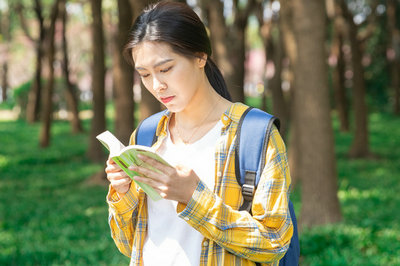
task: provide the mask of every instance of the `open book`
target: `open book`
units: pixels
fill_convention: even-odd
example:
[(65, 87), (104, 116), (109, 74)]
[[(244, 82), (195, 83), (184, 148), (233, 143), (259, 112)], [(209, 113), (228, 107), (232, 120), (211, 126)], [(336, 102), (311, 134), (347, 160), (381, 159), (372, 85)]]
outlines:
[(95, 137), (110, 151), (110, 157), (116, 164), (120, 166), (123, 171), (135, 182), (136, 182), (151, 199), (155, 201), (162, 198), (152, 187), (144, 183), (134, 180), (132, 176), (136, 176), (141, 175), (134, 171), (128, 169), (129, 166), (134, 165), (144, 167), (159, 173), (159, 171), (150, 164), (144, 162), (138, 158), (138, 154), (142, 154), (146, 156), (150, 157), (164, 164), (170, 166), (167, 162), (151, 148), (146, 146), (136, 145), (124, 146), (110, 131), (106, 131)]

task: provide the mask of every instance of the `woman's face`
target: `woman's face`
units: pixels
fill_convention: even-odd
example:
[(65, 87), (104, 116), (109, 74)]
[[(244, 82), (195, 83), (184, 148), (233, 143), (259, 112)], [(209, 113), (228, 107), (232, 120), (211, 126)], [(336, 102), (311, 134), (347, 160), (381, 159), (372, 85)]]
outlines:
[(204, 78), (204, 67), (206, 62), (206, 58), (188, 58), (174, 52), (168, 44), (144, 41), (132, 50), (132, 54), (135, 64), (135, 68), (138, 72), (145, 87), (150, 92), (163, 104), (172, 112), (179, 112), (184, 110), (192, 101), (197, 94)]

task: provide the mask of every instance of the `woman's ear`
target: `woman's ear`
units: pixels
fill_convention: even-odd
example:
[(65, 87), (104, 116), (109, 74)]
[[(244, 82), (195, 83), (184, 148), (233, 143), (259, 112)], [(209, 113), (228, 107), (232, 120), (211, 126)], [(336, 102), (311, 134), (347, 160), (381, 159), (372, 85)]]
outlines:
[(199, 54), (195, 54), (197, 55), (197, 60), (196, 58), (197, 63), (200, 68), (204, 68), (206, 64), (207, 60), (208, 57), (206, 53), (197, 53)]

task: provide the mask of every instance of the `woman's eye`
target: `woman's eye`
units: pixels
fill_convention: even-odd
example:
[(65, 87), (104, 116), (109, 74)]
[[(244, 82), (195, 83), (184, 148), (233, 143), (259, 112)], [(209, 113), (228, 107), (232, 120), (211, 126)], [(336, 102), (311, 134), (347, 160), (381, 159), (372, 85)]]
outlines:
[(144, 78), (148, 77), (150, 75), (148, 74), (140, 74), (141, 77)]
[(165, 69), (160, 70), (160, 72), (165, 73), (169, 71), (169, 70), (173, 67), (171, 66)]

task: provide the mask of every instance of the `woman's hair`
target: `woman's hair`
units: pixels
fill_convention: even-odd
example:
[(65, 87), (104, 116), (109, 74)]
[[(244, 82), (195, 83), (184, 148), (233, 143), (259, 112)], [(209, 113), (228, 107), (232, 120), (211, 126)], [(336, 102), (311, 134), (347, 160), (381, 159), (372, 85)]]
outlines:
[(212, 51), (210, 40), (204, 25), (198, 16), (190, 7), (185, 4), (176, 2), (160, 2), (145, 9), (136, 20), (131, 28), (128, 40), (123, 52), (126, 59), (133, 65), (132, 49), (142, 42), (145, 41), (162, 42), (170, 45), (174, 52), (187, 57), (198, 57), (198, 53), (203, 53), (207, 54), (207, 61), (205, 67), (205, 73), (210, 83), (217, 93), (226, 99), (231, 100), (225, 81), (220, 71), (211, 58)]

